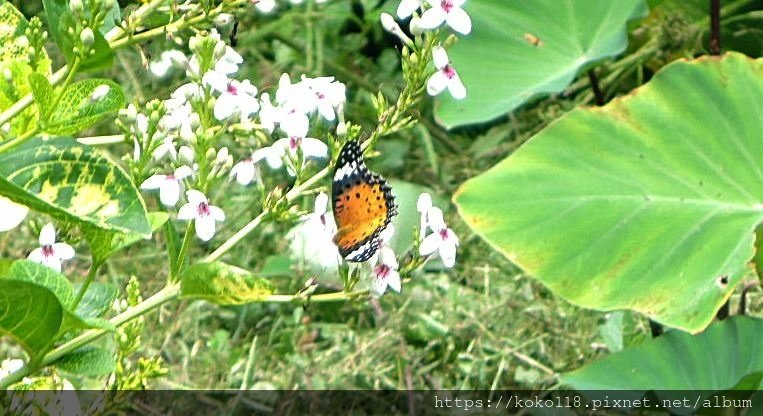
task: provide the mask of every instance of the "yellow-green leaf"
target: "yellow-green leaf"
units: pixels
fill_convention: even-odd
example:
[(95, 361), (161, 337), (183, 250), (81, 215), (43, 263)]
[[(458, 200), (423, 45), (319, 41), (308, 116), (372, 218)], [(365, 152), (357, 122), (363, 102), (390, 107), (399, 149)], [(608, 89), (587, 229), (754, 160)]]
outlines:
[(181, 298), (202, 299), (222, 305), (234, 305), (260, 301), (264, 298), (274, 293), (274, 286), (268, 281), (256, 276), (245, 270), (221, 262), (199, 263), (191, 266), (181, 274)]

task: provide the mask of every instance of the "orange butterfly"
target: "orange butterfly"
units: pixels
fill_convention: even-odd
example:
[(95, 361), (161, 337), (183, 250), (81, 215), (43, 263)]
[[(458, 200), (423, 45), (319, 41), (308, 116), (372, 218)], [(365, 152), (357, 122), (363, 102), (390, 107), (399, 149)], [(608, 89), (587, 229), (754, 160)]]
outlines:
[(397, 213), (395, 199), (390, 187), (382, 177), (369, 171), (365, 164), (360, 146), (356, 141), (350, 140), (345, 143), (341, 150), (334, 169), (332, 188), (332, 196), (334, 215), (337, 226), (337, 233), (334, 238), (341, 255), (351, 262), (360, 262), (367, 261), (376, 253), (380, 246), (379, 236)]

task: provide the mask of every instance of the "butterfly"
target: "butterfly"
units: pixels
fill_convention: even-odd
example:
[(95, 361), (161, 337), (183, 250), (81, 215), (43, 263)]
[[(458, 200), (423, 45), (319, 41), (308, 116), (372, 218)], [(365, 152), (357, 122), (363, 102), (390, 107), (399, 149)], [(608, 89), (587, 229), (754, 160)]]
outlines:
[(377, 174), (369, 171), (364, 162), (362, 151), (357, 141), (350, 140), (343, 145), (333, 171), (332, 196), (333, 209), (337, 230), (334, 240), (342, 256), (352, 262), (361, 262), (369, 260), (380, 248), (380, 234), (388, 225), (397, 212), (394, 196), (386, 180)]

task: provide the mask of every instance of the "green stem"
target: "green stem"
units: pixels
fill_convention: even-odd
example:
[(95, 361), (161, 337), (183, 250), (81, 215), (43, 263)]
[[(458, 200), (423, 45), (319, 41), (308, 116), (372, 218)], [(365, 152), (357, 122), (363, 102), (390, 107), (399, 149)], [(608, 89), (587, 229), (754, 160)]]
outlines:
[(177, 281), (179, 275), (184, 263), (194, 235), (195, 231), (194, 223), (193, 221), (188, 224), (180, 250), (178, 254), (175, 273), (171, 273), (169, 277), (170, 281)]
[(94, 279), (96, 275), (98, 270), (103, 263), (102, 261), (96, 261), (94, 258), (85, 281), (81, 287), (73, 303), (72, 310), (76, 310), (76, 308), (84, 296), (88, 288)]

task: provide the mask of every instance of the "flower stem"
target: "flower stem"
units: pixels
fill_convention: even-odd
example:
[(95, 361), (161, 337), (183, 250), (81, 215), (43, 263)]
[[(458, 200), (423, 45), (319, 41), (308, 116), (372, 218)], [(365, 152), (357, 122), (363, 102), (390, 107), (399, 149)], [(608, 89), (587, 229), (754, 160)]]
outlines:
[(89, 270), (85, 281), (82, 285), (74, 301), (71, 309), (76, 311), (76, 308), (84, 296), (88, 288), (94, 279), (100, 266), (103, 263), (94, 259)]
[(169, 277), (170, 282), (174, 281), (178, 281), (180, 272), (181, 271), (187, 255), (193, 236), (195, 232), (194, 222), (192, 221), (187, 226), (182, 244), (176, 260), (176, 266), (172, 272)]

